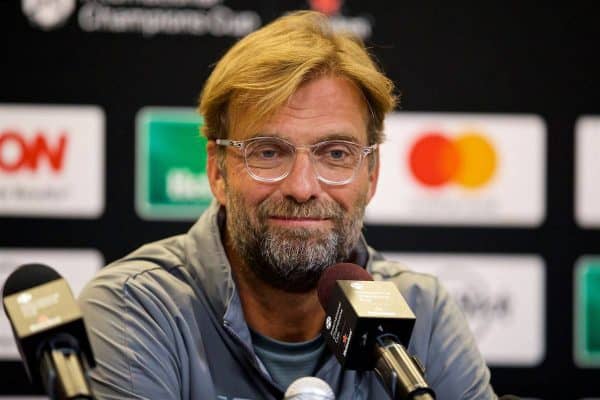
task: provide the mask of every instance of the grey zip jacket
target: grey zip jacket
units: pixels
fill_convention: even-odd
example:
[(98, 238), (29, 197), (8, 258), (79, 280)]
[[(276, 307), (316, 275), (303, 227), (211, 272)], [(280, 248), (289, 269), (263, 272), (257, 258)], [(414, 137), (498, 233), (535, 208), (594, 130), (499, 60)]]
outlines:
[[(254, 351), (250, 334), (221, 239), (220, 231), (224, 221), (224, 211), (214, 202), (187, 233), (143, 246), (129, 255), (103, 268), (83, 290), (79, 298), (97, 364), (91, 375), (94, 393), (98, 399), (281, 400), (286, 389), (275, 383)], [(417, 317), (408, 350), (420, 359), (426, 370), (426, 380), (435, 391), (439, 400), (478, 399), (497, 399), (490, 385), (490, 374), (462, 314), (435, 277), (410, 271), (395, 262), (386, 261), (361, 239), (356, 252), (356, 261), (366, 267), (376, 280), (388, 280), (395, 283)], [(371, 400), (389, 398), (374, 372), (359, 372), (342, 369), (333, 355), (327, 354), (322, 360), (315, 375), (329, 383), (338, 399)]]

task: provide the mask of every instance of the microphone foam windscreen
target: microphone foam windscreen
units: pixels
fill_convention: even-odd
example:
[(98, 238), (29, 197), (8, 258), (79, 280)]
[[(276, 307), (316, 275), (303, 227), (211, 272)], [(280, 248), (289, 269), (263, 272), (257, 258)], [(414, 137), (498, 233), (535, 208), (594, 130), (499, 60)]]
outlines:
[(335, 396), (330, 386), (326, 382), (319, 378), (315, 377), (301, 377), (292, 382), (286, 391), (284, 396), (284, 400), (334, 400)]
[(341, 280), (369, 281), (373, 281), (372, 277), (364, 268), (352, 263), (339, 263), (327, 268), (320, 278), (317, 287), (318, 298), (322, 307), (326, 310), (329, 303), (329, 299), (333, 291), (336, 281)]
[(29, 289), (61, 278), (60, 274), (50, 267), (45, 265), (32, 263), (33, 264), (26, 264), (19, 267), (9, 276), (4, 285), (2, 296), (3, 298), (18, 292)]

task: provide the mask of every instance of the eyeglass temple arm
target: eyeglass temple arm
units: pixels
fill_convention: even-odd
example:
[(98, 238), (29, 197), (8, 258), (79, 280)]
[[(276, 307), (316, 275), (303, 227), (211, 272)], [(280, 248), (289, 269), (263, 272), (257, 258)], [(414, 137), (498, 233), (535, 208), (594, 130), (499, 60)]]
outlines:
[(368, 146), (363, 148), (363, 156), (366, 156), (370, 154), (375, 151), (378, 147), (378, 144), (374, 144), (370, 146)]
[(216, 144), (224, 146), (230, 146), (238, 148), (242, 148), (243, 146), (243, 142), (241, 141), (232, 140), (228, 139), (217, 139), (215, 140)]

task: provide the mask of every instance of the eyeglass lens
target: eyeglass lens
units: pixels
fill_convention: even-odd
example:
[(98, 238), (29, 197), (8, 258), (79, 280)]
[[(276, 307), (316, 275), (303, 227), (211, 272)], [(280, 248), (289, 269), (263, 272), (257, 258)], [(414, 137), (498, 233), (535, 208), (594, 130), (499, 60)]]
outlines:
[[(274, 138), (260, 138), (249, 142), (245, 147), (245, 153), (246, 162), (249, 172), (260, 179), (269, 180), (275, 180), (287, 174), (291, 169), (295, 159), (296, 147), (282, 140)], [(326, 141), (311, 146), (311, 158), (319, 176), (327, 181), (336, 182), (343, 182), (352, 178), (356, 169), (361, 161), (361, 149), (359, 145), (353, 143), (341, 141)]]

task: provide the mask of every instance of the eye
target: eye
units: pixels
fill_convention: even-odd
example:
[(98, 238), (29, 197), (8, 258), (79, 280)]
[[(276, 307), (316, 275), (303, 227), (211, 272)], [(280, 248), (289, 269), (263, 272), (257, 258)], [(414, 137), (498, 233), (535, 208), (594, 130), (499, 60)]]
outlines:
[(340, 160), (347, 156), (349, 154), (348, 153), (341, 149), (333, 149), (329, 151), (329, 156), (333, 159)]
[(329, 162), (333, 162), (337, 163), (349, 161), (354, 158), (355, 154), (355, 150), (351, 144), (343, 142), (326, 142), (321, 145), (317, 150), (316, 155), (320, 158), (324, 160)]
[(279, 147), (269, 144), (260, 144), (248, 149), (248, 156), (251, 158), (263, 159), (265, 160), (277, 158), (281, 155), (281, 150)]
[(246, 156), (249, 161), (254, 162), (269, 162), (278, 161), (290, 155), (290, 151), (284, 143), (276, 140), (267, 139), (265, 140), (257, 140), (249, 145), (246, 150)]
[(258, 154), (261, 158), (268, 159), (274, 158), (278, 156), (279, 153), (278, 153), (277, 149), (271, 148), (265, 148), (259, 150)]

